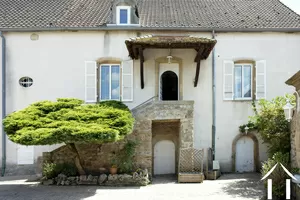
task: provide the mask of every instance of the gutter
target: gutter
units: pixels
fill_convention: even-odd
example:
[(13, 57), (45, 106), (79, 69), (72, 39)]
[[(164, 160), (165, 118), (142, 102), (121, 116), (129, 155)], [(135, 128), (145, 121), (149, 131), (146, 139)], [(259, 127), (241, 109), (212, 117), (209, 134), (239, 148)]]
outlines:
[[(212, 53), (212, 146), (213, 160), (215, 160), (215, 147), (216, 129), (216, 87), (215, 70), (215, 48), (217, 47), (214, 47)], [(212, 34), (212, 39), (215, 39), (215, 32), (213, 29)]]
[(2, 40), (2, 80), (2, 116), (1, 120), (2, 130), (2, 161), (1, 176), (4, 176), (6, 168), (6, 136), (2, 122), (6, 115), (6, 41), (2, 31), (0, 31), (0, 36)]
[(130, 26), (126, 26), (108, 25), (110, 26), (88, 27), (55, 27), (33, 28), (0, 28), (0, 31), (11, 32), (27, 32), (50, 31), (97, 31), (101, 30), (108, 31), (159, 31), (179, 31), (188, 32), (186, 31), (193, 32), (211, 32), (215, 31), (220, 32), (287, 32), (291, 33), (296, 32), (300, 32), (300, 28), (199, 28), (193, 27), (195, 28), (183, 27), (144, 27)]

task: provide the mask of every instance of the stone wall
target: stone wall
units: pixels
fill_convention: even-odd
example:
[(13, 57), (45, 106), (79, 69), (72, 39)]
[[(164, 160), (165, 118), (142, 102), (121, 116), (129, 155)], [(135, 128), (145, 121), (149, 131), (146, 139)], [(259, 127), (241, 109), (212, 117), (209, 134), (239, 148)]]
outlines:
[[(159, 131), (153, 134), (153, 126), (155, 131), (157, 128), (157, 123), (164, 122), (175, 122), (170, 128), (171, 132), (175, 131), (174, 137), (176, 141), (177, 148), (186, 148), (193, 147), (193, 142), (194, 134), (193, 130), (194, 126), (193, 123), (194, 101), (154, 101), (141, 106), (137, 109), (133, 110), (133, 114), (135, 118), (135, 123), (133, 132), (122, 141), (113, 143), (97, 145), (95, 144), (78, 144), (77, 146), (80, 156), (83, 161), (82, 165), (86, 169), (88, 174), (96, 174), (110, 167), (112, 157), (122, 149), (127, 139), (139, 141), (134, 159), (134, 164), (135, 168), (147, 169), (150, 175), (152, 174), (153, 156), (153, 139), (155, 141), (159, 140), (163, 136), (159, 136)], [(75, 155), (65, 145), (53, 151), (43, 155), (44, 162), (54, 162), (58, 163), (69, 162), (73, 162), (74, 157)]]
[[(294, 113), (291, 123), (291, 161), (292, 167), (296, 167), (300, 168), (300, 114), (295, 108)], [(299, 106), (300, 106), (300, 105), (296, 105)]]

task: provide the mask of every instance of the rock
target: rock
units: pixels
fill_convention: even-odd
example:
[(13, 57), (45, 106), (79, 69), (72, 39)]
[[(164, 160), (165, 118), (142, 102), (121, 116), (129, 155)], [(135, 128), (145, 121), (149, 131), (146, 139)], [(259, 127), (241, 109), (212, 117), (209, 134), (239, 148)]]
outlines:
[(102, 174), (99, 176), (98, 183), (101, 184), (103, 184), (106, 180), (107, 182), (107, 178), (108, 178), (106, 174)]
[(87, 177), (86, 179), (86, 175), (80, 175), (79, 180), (81, 181), (79, 182), (86, 181)]
[(70, 182), (75, 181), (76, 181), (76, 177), (68, 177), (67, 180), (72, 181)]
[(65, 181), (63, 179), (60, 184), (63, 185), (65, 185)]
[(134, 172), (133, 175), (133, 179), (135, 180), (139, 179), (139, 174), (136, 172)]
[(67, 186), (70, 185), (70, 181), (68, 180), (67, 180), (63, 183)]
[(43, 180), (42, 183), (44, 185), (53, 185), (54, 184), (54, 180), (52, 179), (46, 179), (48, 180)]
[(88, 175), (87, 180), (88, 181), (93, 181), (93, 176), (92, 175)]
[(60, 178), (64, 179), (63, 180), (67, 178), (67, 176), (63, 174), (60, 174), (56, 177)]
[(111, 175), (113, 174), (109, 174), (108, 179), (108, 181), (116, 181), (118, 179), (118, 175), (117, 174)]
[(127, 183), (129, 182), (133, 182), (134, 178), (133, 180), (133, 176), (126, 174), (121, 174), (123, 175), (119, 175), (118, 178), (119, 181)]

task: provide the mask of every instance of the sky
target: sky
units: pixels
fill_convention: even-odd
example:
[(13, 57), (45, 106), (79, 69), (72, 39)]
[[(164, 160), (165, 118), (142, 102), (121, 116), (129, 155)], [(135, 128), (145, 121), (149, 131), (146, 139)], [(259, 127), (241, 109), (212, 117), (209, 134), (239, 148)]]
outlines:
[(300, 0), (281, 0), (282, 4), (283, 3), (299, 14), (300, 14)]

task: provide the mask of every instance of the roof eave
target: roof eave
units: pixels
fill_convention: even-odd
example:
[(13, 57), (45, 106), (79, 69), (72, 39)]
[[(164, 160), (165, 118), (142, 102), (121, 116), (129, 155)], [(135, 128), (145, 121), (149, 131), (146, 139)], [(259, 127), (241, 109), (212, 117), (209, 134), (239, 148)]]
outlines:
[(0, 28), (0, 31), (7, 32), (30, 32), (53, 31), (102, 31), (100, 30), (109, 31), (178, 31), (199, 32), (213, 32), (211, 31), (220, 32), (290, 32), (288, 33), (296, 32), (300, 32), (300, 27), (298, 28), (212, 28), (190, 27), (147, 27), (127, 26), (101, 26), (97, 27), (55, 27), (33, 28)]

